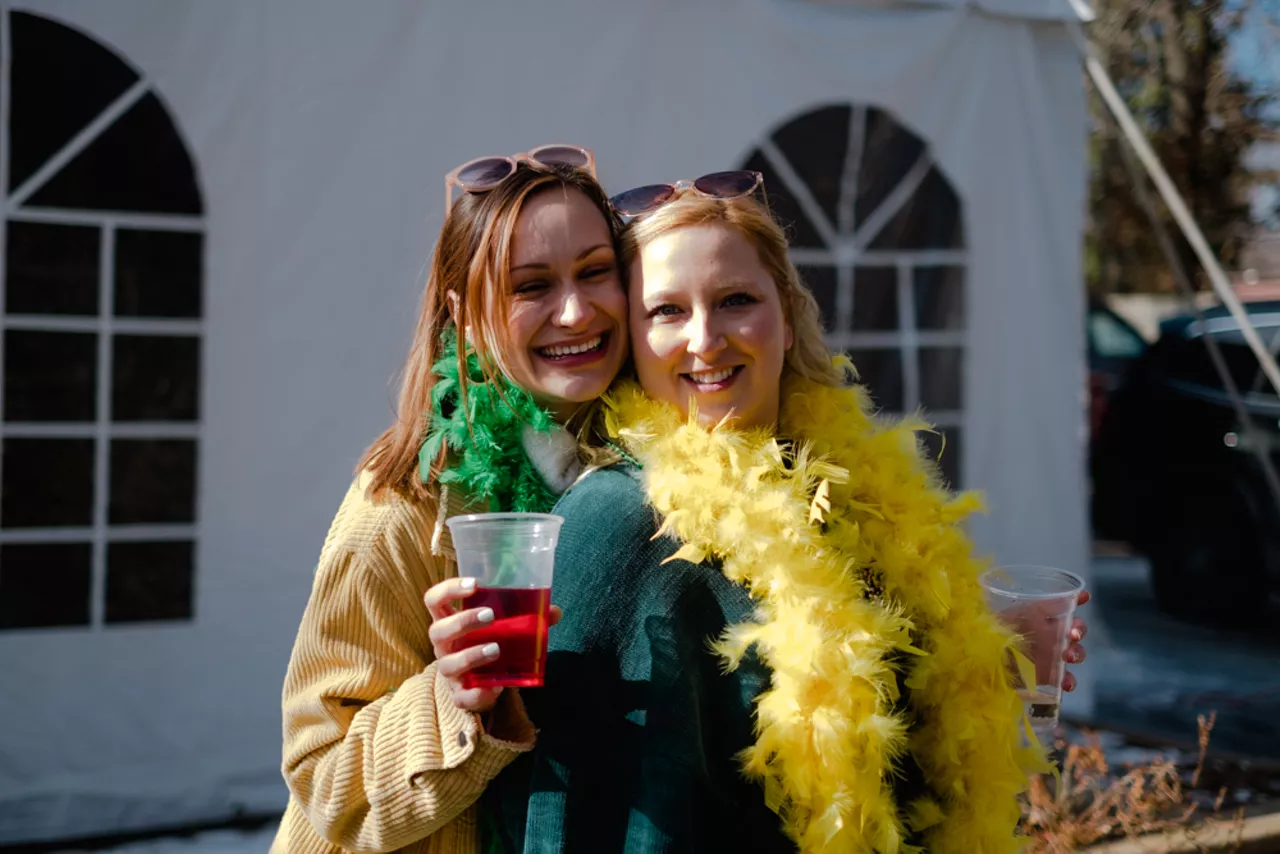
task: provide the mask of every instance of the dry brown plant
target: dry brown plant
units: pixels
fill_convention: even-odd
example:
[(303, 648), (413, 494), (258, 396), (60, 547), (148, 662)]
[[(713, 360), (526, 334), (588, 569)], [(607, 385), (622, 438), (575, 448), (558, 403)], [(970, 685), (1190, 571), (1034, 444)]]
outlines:
[[(1087, 733), (1085, 743), (1067, 745), (1059, 774), (1034, 777), (1025, 801), (1024, 831), (1030, 838), (1027, 854), (1071, 854), (1097, 842), (1124, 837), (1132, 838), (1155, 833), (1180, 833), (1194, 845), (1199, 827), (1243, 822), (1242, 811), (1225, 818), (1221, 812), (1227, 788), (1222, 787), (1211, 809), (1205, 809), (1191, 802), (1188, 796), (1200, 783), (1216, 715), (1198, 717), (1198, 757), (1189, 781), (1185, 782), (1176, 761), (1160, 756), (1148, 762), (1112, 771), (1096, 734)], [(1210, 850), (1198, 844), (1200, 851)], [(1239, 848), (1238, 842), (1229, 851)]]

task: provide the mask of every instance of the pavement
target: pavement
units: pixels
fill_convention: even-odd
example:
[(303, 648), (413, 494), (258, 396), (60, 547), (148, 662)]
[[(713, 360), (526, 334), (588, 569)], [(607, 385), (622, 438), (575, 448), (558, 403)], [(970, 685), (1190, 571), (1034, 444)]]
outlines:
[[(1198, 626), (1166, 616), (1157, 609), (1150, 591), (1146, 562), (1133, 557), (1102, 557), (1094, 559), (1091, 584), (1094, 601), (1081, 613), (1090, 623), (1088, 666), (1094, 677), (1095, 709), (1090, 723), (1098, 727), (1194, 746), (1197, 714), (1218, 712), (1211, 750), (1280, 761), (1280, 624), (1268, 631), (1250, 633)], [(257, 854), (268, 849), (276, 826), (273, 822), (251, 831), (219, 830), (133, 842), (107, 850), (114, 854)], [(85, 850), (71, 847), (57, 854), (71, 854)]]
[(1095, 558), (1092, 583), (1095, 599), (1082, 613), (1091, 622), (1088, 665), (1094, 677), (1095, 705), (1092, 724), (1172, 741), (1195, 743), (1197, 714), (1218, 713), (1210, 750), (1280, 761), (1280, 618), (1267, 629), (1250, 631), (1194, 625), (1163, 614), (1157, 609), (1150, 589), (1146, 561), (1131, 557)]

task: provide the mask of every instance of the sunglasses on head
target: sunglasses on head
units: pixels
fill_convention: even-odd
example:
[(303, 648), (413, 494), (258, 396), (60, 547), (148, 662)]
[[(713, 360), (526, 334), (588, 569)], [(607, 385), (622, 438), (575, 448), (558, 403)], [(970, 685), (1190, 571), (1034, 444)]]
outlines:
[(682, 180), (672, 184), (652, 184), (631, 189), (610, 198), (611, 204), (620, 215), (633, 217), (651, 212), (690, 191), (704, 197), (722, 200), (731, 200), (747, 196), (763, 185), (763, 175), (759, 172), (748, 170), (734, 170), (707, 174), (691, 181)]
[(544, 145), (527, 152), (506, 156), (489, 156), (477, 158), (460, 165), (446, 175), (446, 210), (451, 209), (453, 189), (456, 185), (468, 193), (477, 193), (489, 191), (516, 172), (519, 163), (523, 162), (546, 169), (558, 166), (566, 166), (584, 169), (596, 178), (594, 155), (589, 150), (576, 146), (560, 144)]

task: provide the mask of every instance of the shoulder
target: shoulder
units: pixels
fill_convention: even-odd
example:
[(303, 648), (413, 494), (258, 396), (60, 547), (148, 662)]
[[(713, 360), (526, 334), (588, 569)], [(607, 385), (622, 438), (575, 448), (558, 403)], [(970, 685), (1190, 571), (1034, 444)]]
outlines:
[(429, 497), (417, 499), (389, 491), (375, 498), (368, 491), (370, 475), (363, 471), (350, 484), (330, 526), (325, 540), (324, 551), (337, 550), (352, 553), (364, 553), (388, 538), (401, 536), (433, 520), (436, 501)]
[(431, 540), (439, 504), (434, 496), (410, 497), (389, 491), (377, 497), (369, 494), (370, 475), (363, 471), (351, 483), (329, 528), (320, 556), (320, 568), (337, 563), (355, 562), (387, 578), (409, 575), (414, 584), (433, 583), (443, 577), (438, 558), (431, 553)]
[(637, 472), (629, 466), (618, 465), (593, 472), (580, 480), (557, 503), (553, 511), (564, 519), (557, 550), (556, 569), (557, 584), (566, 589), (580, 582), (592, 584), (600, 572), (606, 572), (615, 583), (625, 577), (645, 577), (648, 569), (658, 564), (675, 551), (677, 545), (668, 537), (653, 539), (662, 520), (647, 502), (644, 488), (637, 478)]
[(647, 540), (657, 529), (659, 522), (657, 514), (649, 505), (638, 471), (629, 465), (619, 464), (591, 472), (576, 483), (558, 500), (553, 512), (564, 517), (566, 529), (596, 530), (616, 538), (623, 535), (643, 536)]
[(665, 602), (664, 587), (671, 574), (660, 571), (662, 561), (675, 552), (676, 544), (668, 537), (653, 538), (661, 522), (656, 512), (648, 505), (643, 487), (629, 466), (612, 466), (585, 475), (558, 502), (552, 512), (564, 518), (556, 551), (552, 591), (553, 600), (564, 610), (564, 617), (551, 636), (552, 651), (575, 652), (628, 649), (647, 616)]

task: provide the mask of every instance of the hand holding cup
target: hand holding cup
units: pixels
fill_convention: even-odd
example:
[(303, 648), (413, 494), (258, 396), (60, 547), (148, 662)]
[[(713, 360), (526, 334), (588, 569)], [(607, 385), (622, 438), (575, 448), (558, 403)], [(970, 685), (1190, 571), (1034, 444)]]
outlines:
[[(1067, 664), (1078, 664), (1085, 660), (1087, 653), (1082, 642), (1088, 630), (1086, 621), (1079, 617), (1071, 617), (1071, 627), (1063, 641), (1062, 628), (1066, 619), (1059, 613), (1060, 609), (1055, 602), (1034, 601), (1012, 605), (1000, 613), (1001, 619), (1026, 640), (1029, 654), (1034, 654), (1037, 683), (1048, 684), (1052, 680), (1054, 668), (1056, 650), (1062, 647), (1061, 660)], [(1073, 691), (1078, 683), (1074, 675), (1066, 671), (1060, 684), (1064, 692)], [(1086, 604), (1092, 596), (1086, 589), (1076, 596), (1076, 607)]]
[[(432, 642), (443, 655), (438, 666), (440, 673), (453, 684), (455, 701), (462, 709), (479, 710), (491, 708), (504, 687), (533, 687), (542, 685), (545, 670), (549, 627), (559, 619), (559, 612), (550, 606), (550, 592), (558, 534), (564, 519), (552, 514), (525, 512), (497, 512), (456, 516), (446, 520), (457, 561), (459, 580), (436, 598), (428, 594), (428, 607), (433, 616)], [(461, 611), (448, 603), (471, 597), (472, 607)]]
[[(450, 683), (455, 706), (468, 711), (485, 712), (493, 708), (503, 690), (502, 686), (486, 687), (469, 687), (464, 684), (466, 674), (497, 660), (502, 652), (498, 643), (469, 644), (467, 636), (476, 630), (492, 625), (495, 619), (494, 610), (488, 607), (466, 609), (459, 606), (477, 591), (475, 578), (450, 578), (431, 587), (423, 597), (432, 622), (429, 632), (439, 676)], [(561, 617), (560, 609), (553, 605), (550, 609), (548, 624), (555, 625)]]
[(1083, 579), (1073, 573), (1049, 567), (1014, 566), (994, 569), (983, 574), (980, 580), (990, 605), (1000, 618), (1023, 639), (1022, 651), (1031, 666), (1017, 669), (1015, 680), (1019, 696), (1023, 699), (1031, 726), (1041, 738), (1052, 733), (1057, 724), (1062, 691), (1075, 689), (1075, 678), (1065, 671), (1064, 663), (1076, 663), (1084, 659), (1084, 650), (1080, 642), (1087, 630), (1083, 621), (1074, 618), (1075, 607), (1088, 601)]

